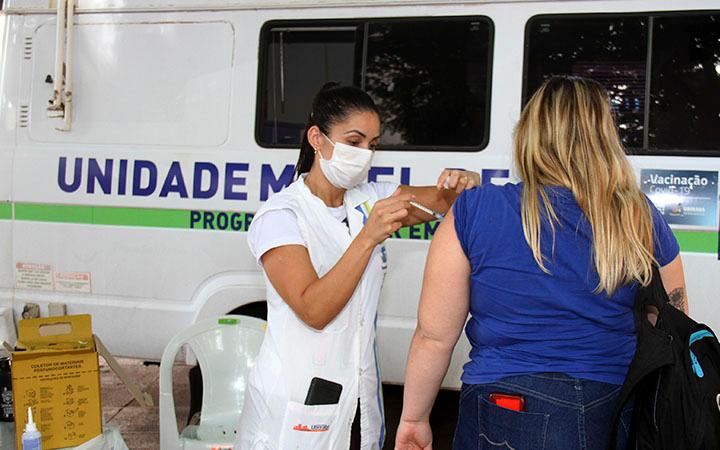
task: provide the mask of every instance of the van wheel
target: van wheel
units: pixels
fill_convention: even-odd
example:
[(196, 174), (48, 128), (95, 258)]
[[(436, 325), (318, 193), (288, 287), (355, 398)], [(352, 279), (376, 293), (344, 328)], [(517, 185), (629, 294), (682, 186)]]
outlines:
[[(190, 390), (190, 406), (188, 414), (187, 425), (197, 425), (199, 422), (199, 417), (202, 406), (202, 395), (203, 391), (202, 384), (202, 374), (199, 365), (196, 364), (188, 373)], [(237, 308), (227, 313), (233, 315), (243, 315), (267, 320), (267, 304), (264, 300), (247, 304)]]

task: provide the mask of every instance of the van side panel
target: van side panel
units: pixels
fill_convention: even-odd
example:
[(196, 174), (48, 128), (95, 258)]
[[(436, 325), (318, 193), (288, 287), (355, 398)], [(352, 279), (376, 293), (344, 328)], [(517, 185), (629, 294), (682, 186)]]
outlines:
[[(16, 98), (19, 72), (17, 62), (21, 56), (22, 47), (19, 45), (18, 32), (23, 21), (22, 16), (8, 16), (0, 15), (0, 34), (2, 41), (0, 48), (0, 306), (11, 306), (12, 293), (14, 286), (14, 268), (12, 251), (13, 213), (11, 188), (13, 176), (13, 159), (15, 148), (15, 139), (17, 122), (20, 114)], [(16, 45), (11, 43), (17, 40)]]
[[(198, 319), (223, 313), (264, 298), (263, 275), (246, 244), (246, 232), (254, 213), (268, 197), (290, 182), (298, 149), (260, 147), (255, 135), (258, 110), (258, 89), (260, 37), (263, 25), (275, 21), (314, 21), (455, 16), (478, 16), (493, 21), (489, 142), (482, 151), (378, 151), (373, 162), (376, 180), (431, 185), (445, 165), (480, 171), (485, 182), (517, 181), (512, 165), (512, 131), (521, 109), (526, 22), (537, 14), (639, 12), (651, 9), (711, 9), (713, 1), (704, 0), (653, 2), (629, 0), (544, 2), (350, 6), (208, 11), (109, 12), (100, 10), (77, 14), (73, 68), (75, 116), (70, 133), (54, 130), (62, 121), (47, 118), (45, 110), (53, 88), (45, 81), (54, 66), (54, 14), (0, 15), (5, 24), (0, 69), (0, 305), (12, 301), (17, 315), (25, 302), (39, 302), (45, 316), (47, 302), (66, 302), (70, 313), (92, 313), (95, 329), (114, 354), (157, 360), (169, 338)], [(405, 229), (403, 238), (387, 241), (389, 265), (378, 314), (378, 342), (383, 381), (402, 384), (408, 347), (414, 330), (425, 258), (435, 224)], [(720, 330), (720, 307), (713, 300), (720, 288), (718, 248), (683, 247), (691, 313)], [(630, 159), (639, 177), (641, 169), (720, 171), (720, 158), (634, 156)], [(456, 387), (470, 348), (463, 334), (443, 386)], [(41, 289), (15, 282), (16, 264), (50, 278)]]

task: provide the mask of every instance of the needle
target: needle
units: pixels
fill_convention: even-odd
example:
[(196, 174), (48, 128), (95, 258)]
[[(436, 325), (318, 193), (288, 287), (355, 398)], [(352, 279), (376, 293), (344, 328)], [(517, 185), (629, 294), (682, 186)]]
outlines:
[(432, 210), (421, 204), (414, 201), (409, 201), (410, 204), (416, 208), (428, 214), (433, 216), (437, 219), (439, 220), (443, 220), (445, 216)]

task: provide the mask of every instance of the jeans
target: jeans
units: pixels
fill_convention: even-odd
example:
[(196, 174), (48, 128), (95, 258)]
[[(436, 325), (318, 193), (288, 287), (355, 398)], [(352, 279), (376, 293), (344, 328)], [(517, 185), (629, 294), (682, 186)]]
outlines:
[[(507, 377), (490, 384), (463, 385), (460, 397), (459, 416), (453, 443), (453, 450), (482, 450), (486, 449), (501, 450), (578, 450), (592, 449), (605, 450), (608, 444), (608, 436), (612, 415), (621, 386), (606, 383), (570, 377), (560, 373), (539, 373), (530, 375)], [(525, 412), (519, 412), (503, 408), (490, 402), (489, 397), (491, 393), (522, 395), (525, 400)], [(632, 401), (622, 411), (617, 436), (617, 449), (625, 449), (632, 412)]]

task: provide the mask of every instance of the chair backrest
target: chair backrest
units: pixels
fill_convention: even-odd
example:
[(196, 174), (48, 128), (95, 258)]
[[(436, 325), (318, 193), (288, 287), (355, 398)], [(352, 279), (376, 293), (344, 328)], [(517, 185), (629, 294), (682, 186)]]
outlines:
[(263, 340), (266, 322), (260, 319), (246, 316), (222, 316), (222, 317), (200, 321), (174, 337), (166, 348), (161, 361), (160, 386), (161, 403), (160, 408), (161, 442), (167, 443), (161, 447), (171, 448), (172, 436), (163, 439), (163, 434), (170, 434), (171, 428), (177, 432), (172, 395), (172, 366), (178, 351), (183, 344), (188, 344), (197, 358), (202, 373), (203, 383), (203, 397), (200, 424), (197, 429), (197, 439), (210, 441), (233, 439), (238, 426), (250, 369), (253, 365)]

